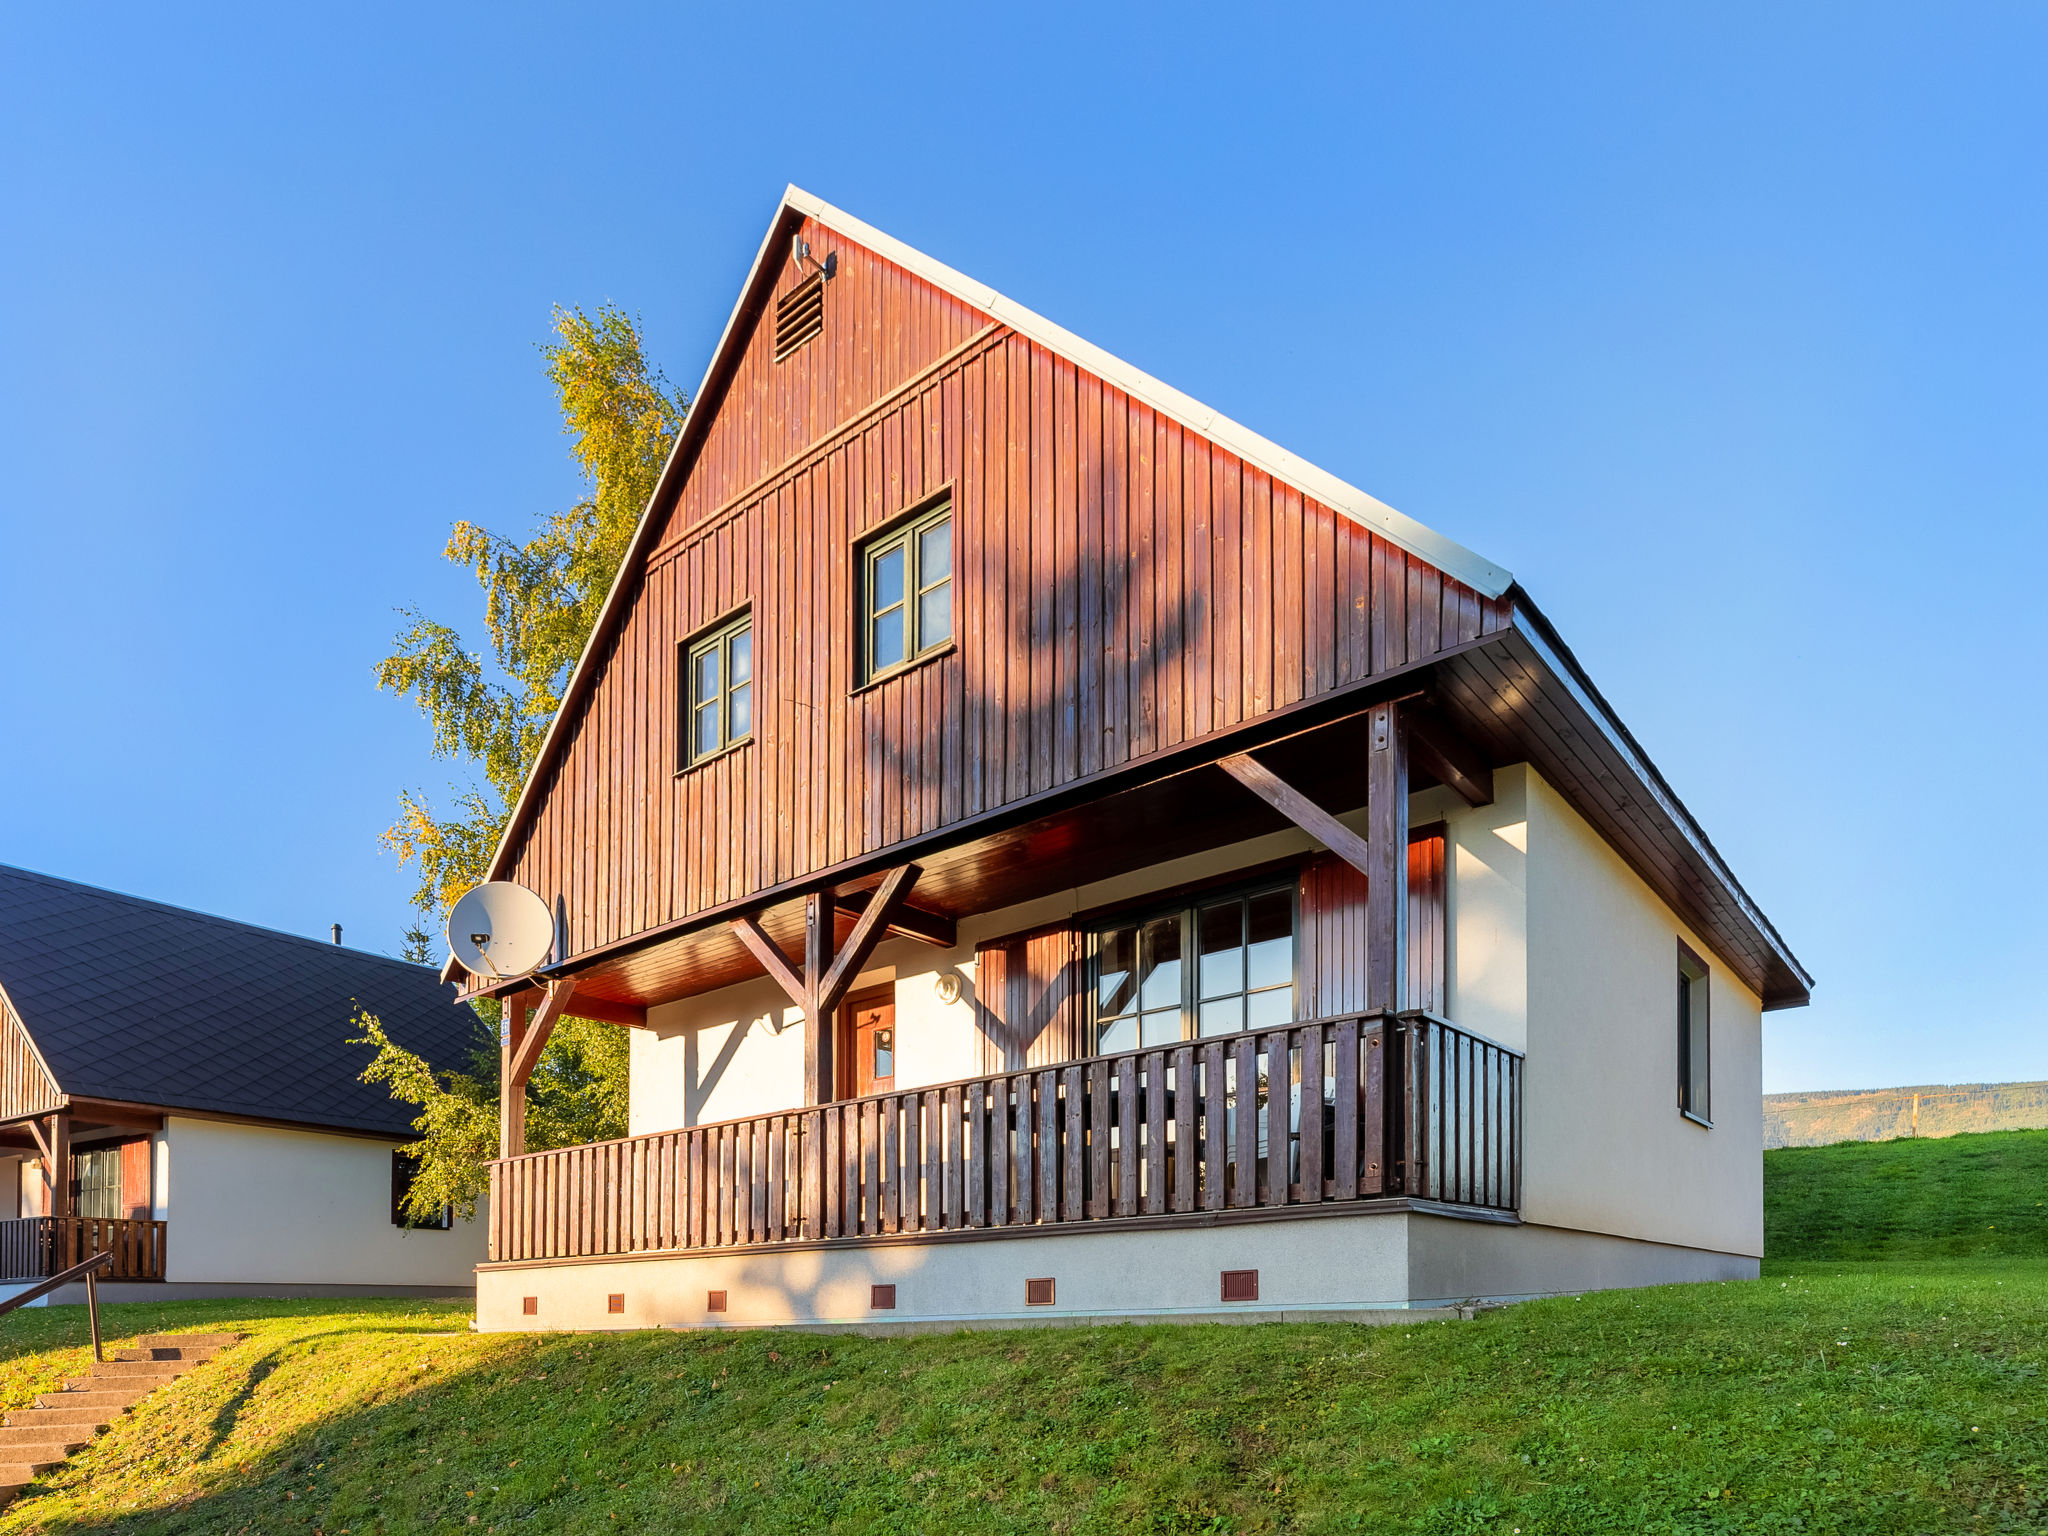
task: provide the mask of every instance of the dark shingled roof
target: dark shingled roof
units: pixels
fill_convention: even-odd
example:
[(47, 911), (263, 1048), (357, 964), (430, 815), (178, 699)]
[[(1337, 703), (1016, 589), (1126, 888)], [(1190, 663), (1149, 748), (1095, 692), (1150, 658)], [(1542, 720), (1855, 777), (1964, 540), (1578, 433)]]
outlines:
[(409, 1136), (416, 1110), (357, 1078), (372, 1057), (368, 1047), (349, 1044), (358, 1005), (381, 1018), (392, 1038), (439, 1067), (465, 1068), (479, 1036), (476, 1018), (430, 968), (0, 865), (0, 984), (64, 1094)]

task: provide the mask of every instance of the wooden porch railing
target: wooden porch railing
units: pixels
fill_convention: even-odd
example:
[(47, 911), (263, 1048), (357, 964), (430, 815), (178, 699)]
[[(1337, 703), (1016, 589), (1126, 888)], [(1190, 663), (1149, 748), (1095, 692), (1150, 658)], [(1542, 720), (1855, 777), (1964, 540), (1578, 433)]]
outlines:
[(980, 1228), (1111, 1223), (1120, 1219), (1345, 1202), (1404, 1195), (1512, 1211), (1519, 1203), (1520, 1054), (1425, 1014), (1375, 1015), (1309, 1022), (497, 1161), (491, 1165), (491, 1258), (500, 1261), (710, 1248)]
[(96, 1255), (110, 1254), (113, 1262), (99, 1276), (110, 1281), (162, 1281), (165, 1277), (166, 1221), (73, 1217), (35, 1217), (0, 1220), (0, 1279), (38, 1279), (56, 1275)]

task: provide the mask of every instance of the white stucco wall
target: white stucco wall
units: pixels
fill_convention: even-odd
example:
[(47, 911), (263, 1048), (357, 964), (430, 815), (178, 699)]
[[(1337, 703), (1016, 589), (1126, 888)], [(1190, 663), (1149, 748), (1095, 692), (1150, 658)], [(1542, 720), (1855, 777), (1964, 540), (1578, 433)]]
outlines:
[(158, 1140), (157, 1187), (160, 1213), (167, 1222), (167, 1279), (173, 1282), (472, 1286), (473, 1266), (487, 1257), (485, 1215), (447, 1231), (406, 1232), (390, 1222), (391, 1154), (396, 1143), (306, 1131), (267, 1128), (173, 1116)]
[[(1761, 1005), (1705, 942), (1682, 922), (1545, 781), (1525, 768), (1528, 1037), (1525, 1092), (1524, 1215), (1531, 1221), (1756, 1256), (1762, 1253)], [(1685, 1118), (1676, 1107), (1676, 964), (1680, 938), (1707, 961), (1711, 976), (1711, 1129)]]

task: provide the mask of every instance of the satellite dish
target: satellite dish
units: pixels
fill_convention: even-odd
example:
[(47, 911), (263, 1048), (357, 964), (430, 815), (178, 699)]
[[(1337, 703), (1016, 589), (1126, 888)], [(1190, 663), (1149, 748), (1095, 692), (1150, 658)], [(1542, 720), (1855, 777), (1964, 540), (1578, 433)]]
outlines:
[(451, 909), (445, 930), (451, 952), (472, 974), (499, 979), (528, 975), (546, 960), (554, 942), (553, 921), (547, 905), (538, 895), (515, 882), (493, 881), (477, 885), (464, 894)]

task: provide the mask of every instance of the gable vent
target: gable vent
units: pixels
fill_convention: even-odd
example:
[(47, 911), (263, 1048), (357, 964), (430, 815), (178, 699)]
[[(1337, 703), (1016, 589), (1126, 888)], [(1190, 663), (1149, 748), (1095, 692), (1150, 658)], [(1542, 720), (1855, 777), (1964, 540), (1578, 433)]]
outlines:
[(775, 312), (774, 360), (778, 363), (822, 331), (824, 276), (821, 271), (802, 282), (777, 302)]

